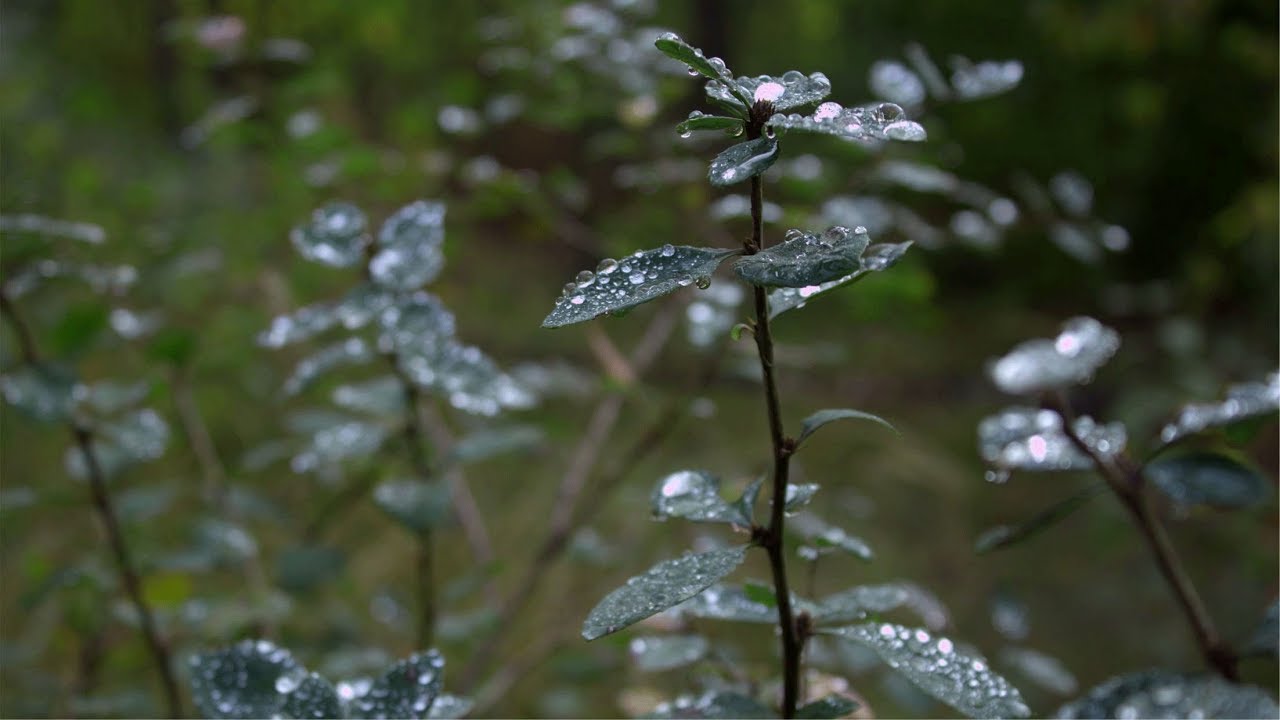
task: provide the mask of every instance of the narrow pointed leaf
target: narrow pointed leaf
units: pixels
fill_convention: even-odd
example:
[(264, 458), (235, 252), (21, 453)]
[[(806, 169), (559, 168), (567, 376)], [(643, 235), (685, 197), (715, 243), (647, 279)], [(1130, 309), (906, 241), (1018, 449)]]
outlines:
[(193, 699), (202, 716), (209, 718), (259, 718), (276, 716), (298, 718), (337, 717), (342, 714), (336, 693), (329, 683), (314, 673), (309, 673), (284, 649), (264, 640), (245, 640), (228, 649), (194, 655), (190, 661), (190, 680)]
[(741, 107), (745, 110), (747, 105), (763, 101), (771, 102), (776, 110), (783, 111), (818, 102), (831, 93), (831, 82), (821, 71), (807, 75), (794, 70), (777, 77), (764, 75), (753, 77), (738, 77), (730, 83), (709, 83), (706, 89), (707, 95), (713, 100), (735, 107)]
[(664, 671), (689, 665), (705, 657), (710, 647), (706, 638), (696, 635), (684, 635), (682, 636), (649, 636), (632, 638), (628, 646), (630, 655), (638, 670), (649, 672)]
[(1108, 488), (1104, 482), (1099, 481), (1085, 488), (1079, 492), (1054, 504), (1027, 520), (1014, 525), (999, 525), (984, 531), (975, 542), (975, 553), (982, 554), (1012, 546), (1024, 541), (1055, 524), (1071, 514), (1091, 500), (1104, 492)]
[(1224, 509), (1238, 509), (1250, 507), (1266, 501), (1271, 495), (1270, 482), (1255, 469), (1228, 455), (1209, 452), (1194, 452), (1176, 456), (1160, 458), (1144, 467), (1145, 474), (1157, 488), (1176, 503), (1184, 507), (1206, 506)]
[(707, 115), (699, 111), (693, 111), (686, 120), (678, 124), (676, 130), (681, 136), (685, 136), (694, 131), (725, 131), (732, 135), (738, 135), (745, 125), (742, 119), (734, 117)]
[(643, 717), (662, 719), (717, 719), (721, 720), (767, 718), (773, 718), (777, 715), (769, 708), (752, 698), (738, 693), (721, 691), (710, 691), (698, 697), (682, 696), (673, 701), (661, 703), (653, 712)]
[(803, 306), (812, 298), (855, 283), (873, 272), (879, 272), (896, 264), (911, 246), (911, 241), (902, 243), (880, 243), (869, 246), (860, 259), (860, 267), (849, 274), (842, 277), (819, 284), (795, 288), (785, 287), (772, 291), (769, 296), (770, 314), (771, 319), (783, 313)]
[(768, 122), (769, 127), (791, 131), (825, 134), (850, 140), (891, 140), (917, 142), (927, 139), (927, 133), (920, 124), (907, 118), (901, 106), (888, 102), (865, 106), (846, 108), (835, 102), (825, 102), (818, 106), (813, 114), (805, 116), (797, 114), (775, 114)]
[(821, 234), (806, 233), (794, 230), (788, 232), (788, 239), (781, 243), (767, 248), (758, 253), (742, 257), (735, 263), (734, 270), (745, 281), (758, 286), (799, 288), (830, 281), (849, 274), (860, 267), (860, 257), (869, 244), (865, 228), (859, 227), (855, 230), (834, 225)]
[(807, 483), (805, 484), (788, 484), (786, 491), (784, 505), (785, 511), (789, 513), (797, 511), (809, 504), (813, 497), (820, 488), (819, 484)]
[(335, 267), (351, 267), (363, 259), (365, 246), (368, 242), (366, 217), (359, 208), (344, 202), (334, 202), (315, 210), (308, 224), (293, 228), (290, 238), (298, 252), (306, 259)]
[(763, 137), (733, 145), (723, 151), (712, 160), (709, 166), (708, 176), (711, 183), (717, 186), (726, 186), (746, 180), (764, 172), (775, 162), (779, 154), (779, 145), (773, 138)]
[(1064, 705), (1055, 714), (1059, 718), (1275, 718), (1280, 715), (1280, 708), (1265, 690), (1255, 686), (1231, 683), (1216, 675), (1183, 673), (1163, 670), (1149, 670), (1112, 678), (1091, 689), (1085, 696)]
[(764, 476), (755, 479), (745, 488), (741, 497), (736, 501), (735, 505), (742, 517), (747, 520), (747, 525), (754, 525), (754, 508), (764, 481)]
[(816, 532), (805, 534), (810, 544), (803, 547), (812, 547), (814, 555), (820, 555), (836, 549), (849, 553), (865, 561), (873, 560), (874, 553), (866, 542), (858, 537), (850, 535), (842, 528), (832, 526), (828, 526)]
[(672, 33), (664, 33), (655, 42), (655, 47), (668, 56), (686, 65), (711, 80), (722, 81), (730, 80), (732, 76), (722, 60), (718, 58), (706, 58), (702, 50), (691, 46), (676, 34)]
[(451, 498), (448, 487), (441, 483), (418, 480), (385, 481), (375, 488), (373, 495), (375, 503), (382, 511), (412, 532), (421, 533), (438, 526), (450, 516)]
[(634, 577), (608, 595), (592, 610), (584, 624), (582, 634), (585, 639), (592, 640), (619, 630), (682, 602), (702, 591), (736, 569), (745, 560), (747, 545), (688, 555), (660, 563), (641, 575)]
[(1161, 432), (1161, 440), (1167, 444), (1210, 428), (1225, 426), (1243, 420), (1273, 413), (1280, 409), (1280, 371), (1268, 375), (1263, 381), (1239, 384), (1228, 388), (1225, 400), (1216, 403), (1190, 404), (1181, 409), (1175, 421), (1165, 426)]
[(771, 605), (751, 599), (744, 588), (716, 585), (708, 588), (680, 607), (682, 613), (699, 618), (769, 624), (777, 622), (777, 610)]
[(743, 514), (738, 506), (725, 501), (719, 494), (719, 478), (702, 471), (683, 470), (667, 475), (656, 484), (651, 494), (651, 505), (653, 516), (658, 519), (677, 517), (696, 522), (716, 522), (747, 526), (751, 525), (751, 517)]
[(566, 287), (551, 313), (543, 320), (542, 327), (552, 328), (587, 321), (606, 313), (616, 313), (655, 299), (695, 283), (706, 288), (712, 274), (722, 261), (739, 251), (667, 245), (661, 248), (638, 252), (620, 261), (603, 260), (596, 272), (584, 271), (576, 282)]
[(821, 427), (833, 421), (847, 419), (856, 419), (869, 420), (880, 424), (897, 434), (900, 434), (892, 424), (876, 415), (853, 409), (841, 408), (843, 409), (825, 409), (813, 413), (802, 422), (801, 432), (795, 443), (798, 449), (805, 441), (809, 437)]
[(1053, 339), (1036, 339), (1023, 343), (991, 365), (989, 372), (993, 381), (1000, 390), (1012, 394), (1032, 394), (1084, 383), (1091, 380), (1095, 371), (1109, 360), (1119, 347), (1120, 337), (1115, 331), (1088, 317), (1076, 317), (1066, 322), (1058, 336)]
[(374, 682), (367, 692), (352, 701), (349, 707), (354, 718), (429, 718), (430, 709), (442, 689), (444, 659), (435, 649), (426, 652), (418, 653), (396, 663)]
[(843, 717), (855, 711), (860, 707), (858, 703), (843, 695), (833, 693), (815, 701), (805, 704), (797, 709), (795, 717), (799, 719), (820, 720), (829, 720)]
[(928, 694), (970, 717), (979, 718), (1029, 717), (1030, 710), (1016, 689), (1005, 679), (991, 671), (985, 662), (957, 651), (952, 641), (944, 637), (935, 637), (927, 631), (891, 624), (866, 623), (832, 630), (833, 634), (873, 650), (892, 668)]

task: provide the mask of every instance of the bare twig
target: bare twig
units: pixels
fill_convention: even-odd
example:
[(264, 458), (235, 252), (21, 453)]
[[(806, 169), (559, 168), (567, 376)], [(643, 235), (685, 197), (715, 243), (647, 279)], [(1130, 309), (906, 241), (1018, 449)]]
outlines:
[[(485, 565), (493, 561), (495, 556), (485, 521), (460, 465), (454, 463), (444, 473), (443, 481), (449, 486), (455, 514), (471, 549), (473, 557), (478, 564)], [(440, 455), (447, 455), (456, 441), (442, 414), (438, 412), (432, 404), (426, 402), (421, 409), (421, 422), (430, 443)]]

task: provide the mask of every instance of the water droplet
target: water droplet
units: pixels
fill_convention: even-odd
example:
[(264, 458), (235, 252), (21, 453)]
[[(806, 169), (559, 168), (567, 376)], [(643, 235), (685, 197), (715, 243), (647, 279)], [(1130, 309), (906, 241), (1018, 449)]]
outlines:
[(574, 305), (581, 305), (585, 300), (584, 296), (580, 295), (575, 295), (570, 299), (570, 303)]
[(771, 125), (766, 125), (763, 131), (763, 135), (767, 138), (771, 139), (775, 137), (776, 133), (775, 128)]
[(703, 276), (696, 278), (695, 282), (697, 287), (700, 289), (705, 289), (709, 287), (711, 283), (710, 277), (706, 276)]
[(576, 277), (576, 283), (579, 288), (586, 288), (593, 284), (595, 280), (595, 274), (588, 270), (583, 270)]
[(687, 67), (687, 74), (692, 77), (696, 77), (700, 75), (700, 71), (693, 67)]
[(673, 245), (669, 244), (666, 244), (662, 246), (660, 253), (662, 257), (670, 257), (674, 255), (675, 249)]
[(611, 258), (604, 258), (599, 264), (596, 271), (597, 275), (608, 275), (615, 271), (618, 267), (618, 262)]
[(691, 138), (692, 134), (691, 130), (687, 129), (684, 129), (678, 132), (679, 138), (686, 139)]
[[(785, 93), (786, 89), (784, 85), (771, 81), (762, 83), (756, 88), (753, 99), (757, 102), (765, 101), (770, 102), (776, 102)], [(784, 75), (784, 81), (788, 76)]]
[(628, 279), (630, 283), (634, 285), (638, 285), (644, 282), (646, 278), (644, 272), (636, 272), (631, 274)]

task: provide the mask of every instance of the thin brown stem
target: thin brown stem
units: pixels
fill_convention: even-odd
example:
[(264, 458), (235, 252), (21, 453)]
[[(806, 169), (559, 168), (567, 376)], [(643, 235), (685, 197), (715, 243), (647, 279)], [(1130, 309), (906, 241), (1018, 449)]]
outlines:
[[(481, 565), (488, 565), (495, 557), (488, 531), (481, 512), (460, 465), (454, 463), (445, 470), (442, 480), (450, 489), (454, 513), (471, 549), (474, 560)], [(441, 455), (446, 455), (457, 442), (442, 414), (436, 411), (430, 402), (421, 407), (420, 421), (433, 448)]]
[(1238, 681), (1238, 655), (1222, 638), (1163, 526), (1153, 511), (1145, 491), (1146, 481), (1141, 468), (1124, 455), (1112, 459), (1104, 458), (1079, 436), (1074, 427), (1075, 416), (1063, 393), (1059, 392), (1054, 397), (1057, 412), (1062, 419), (1064, 433), (1073, 446), (1090, 458), (1130, 515), (1149, 548), (1160, 573), (1170, 588), (1192, 631), (1206, 664), (1228, 680)]
[(432, 644), (437, 610), (436, 606), (433, 549), (429, 534), (424, 531), (418, 539), (417, 548), (417, 571), (419, 614), (419, 621), (417, 637), (417, 649), (429, 648)]

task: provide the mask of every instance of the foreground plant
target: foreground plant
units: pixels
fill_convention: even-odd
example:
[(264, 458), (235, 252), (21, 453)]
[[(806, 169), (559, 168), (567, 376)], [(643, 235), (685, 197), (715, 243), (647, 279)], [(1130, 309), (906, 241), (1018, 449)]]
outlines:
[[(874, 415), (851, 409), (820, 410), (803, 421), (799, 435), (787, 435), (775, 373), (771, 321), (820, 294), (833, 291), (895, 264), (911, 243), (872, 245), (865, 228), (832, 227), (817, 233), (791, 230), (783, 242), (767, 247), (763, 226), (764, 198), (761, 176), (780, 155), (779, 137), (789, 131), (820, 133), (874, 145), (889, 140), (923, 141), (926, 132), (893, 103), (849, 108), (823, 101), (808, 116), (792, 112), (821, 102), (831, 89), (822, 73), (734, 78), (724, 64), (668, 33), (657, 40), (657, 49), (689, 66), (690, 75), (707, 77), (707, 93), (728, 115), (693, 113), (677, 129), (683, 136), (704, 129), (744, 138), (711, 160), (708, 178), (717, 187), (749, 181), (752, 231), (739, 250), (667, 245), (617, 260), (608, 258), (567, 285), (543, 327), (559, 327), (626, 310), (691, 285), (706, 289), (718, 265), (735, 256), (734, 273), (750, 286), (754, 316), (733, 333), (748, 332), (754, 337), (761, 373), (772, 470), (730, 503), (720, 496), (718, 477), (703, 470), (683, 470), (661, 480), (653, 492), (653, 515), (729, 525), (750, 535), (746, 542), (664, 561), (609, 594), (588, 616), (581, 634), (590, 641), (678, 605), (692, 616), (777, 624), (781, 646), (781, 697), (776, 709), (784, 717), (836, 717), (852, 711), (854, 703), (836, 694), (799, 708), (802, 655), (807, 639), (820, 632), (868, 647), (930, 694), (968, 714), (978, 716), (1020, 716), (1029, 713), (1016, 690), (979, 660), (960, 652), (952, 641), (923, 629), (863, 620), (910, 604), (913, 594), (906, 586), (860, 586), (813, 603), (792, 593), (786, 560), (786, 517), (808, 504), (819, 487), (789, 483), (790, 460), (819, 428), (839, 419), (860, 419), (889, 424)], [(714, 690), (701, 697), (661, 707), (660, 716), (743, 717), (770, 713), (754, 696)], [(768, 556), (773, 586), (766, 592), (716, 585), (741, 565), (751, 548), (759, 548)], [(816, 532), (808, 551), (816, 557), (817, 547), (866, 548), (836, 527)], [(756, 497), (766, 488), (770, 504), (764, 522), (756, 521)], [(705, 645), (694, 641), (679, 644), (684, 655)]]
[[(1102, 480), (1023, 523), (996, 527), (981, 535), (977, 545), (980, 552), (1010, 546), (1040, 532), (1108, 489), (1121, 503), (1149, 549), (1153, 561), (1190, 628), (1205, 665), (1218, 676), (1150, 670), (1111, 680), (1059, 712), (1065, 717), (1275, 717), (1280, 711), (1272, 698), (1258, 688), (1239, 685), (1239, 662), (1245, 654), (1276, 655), (1275, 604), (1269, 608), (1257, 638), (1242, 652), (1221, 635), (1164, 527), (1156, 495), (1183, 509), (1198, 506), (1234, 509), (1253, 507), (1272, 498), (1271, 482), (1207, 434), (1218, 429), (1253, 425), (1280, 410), (1280, 373), (1230, 388), (1224, 401), (1185, 406), (1141, 455), (1131, 450), (1127, 428), (1119, 422), (1102, 423), (1075, 413), (1065, 390), (1088, 382), (1120, 347), (1119, 334), (1090, 317), (1069, 320), (1055, 338), (1027, 341), (990, 365), (991, 380), (1004, 392), (1040, 400), (1037, 406), (1014, 406), (980, 422), (979, 434), (983, 458), (992, 466), (987, 479), (1003, 483), (1013, 471), (1093, 471)], [(1201, 435), (1194, 449), (1178, 446)]]

